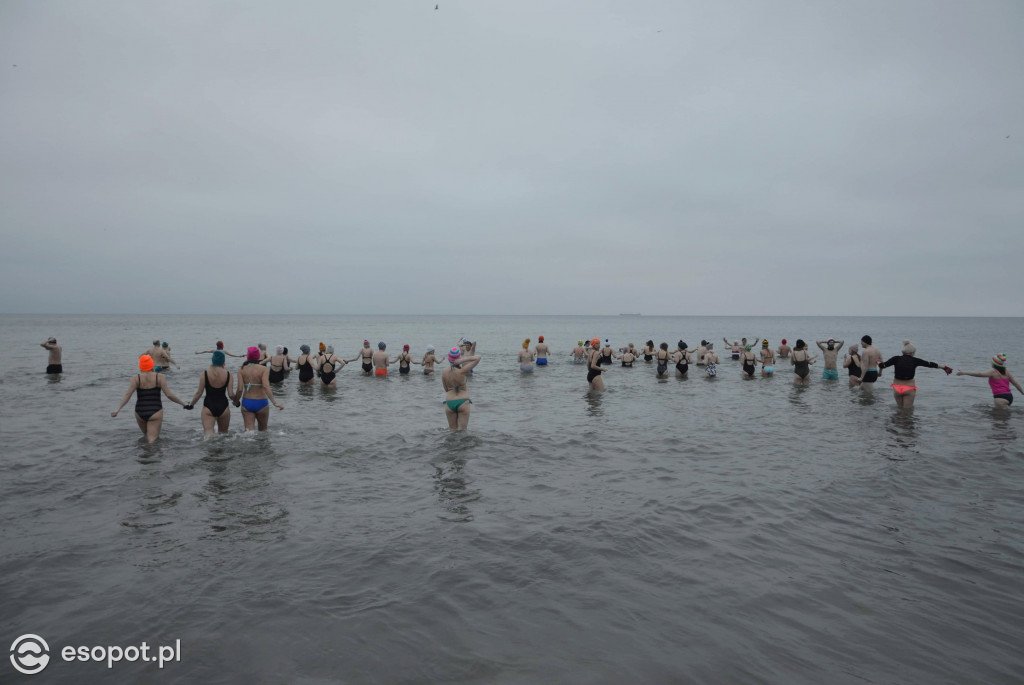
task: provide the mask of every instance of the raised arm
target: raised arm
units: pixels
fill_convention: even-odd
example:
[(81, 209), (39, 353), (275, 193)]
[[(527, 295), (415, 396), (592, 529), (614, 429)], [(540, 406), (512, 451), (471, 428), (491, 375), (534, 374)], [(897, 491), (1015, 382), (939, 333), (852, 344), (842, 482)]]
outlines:
[(466, 371), (473, 369), (480, 361), (481, 357), (476, 355), (463, 358), (461, 365), (461, 370)]
[(817, 340), (816, 343), (817, 347), (823, 351), (827, 350), (827, 341), (825, 340)]

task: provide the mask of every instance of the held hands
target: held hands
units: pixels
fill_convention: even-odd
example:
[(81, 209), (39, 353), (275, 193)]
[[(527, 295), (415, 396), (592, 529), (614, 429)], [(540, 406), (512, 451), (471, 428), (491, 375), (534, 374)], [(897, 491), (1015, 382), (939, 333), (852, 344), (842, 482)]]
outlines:
[(947, 376), (953, 373), (953, 369), (948, 366), (943, 366), (942, 368), (945, 372)]
[(192, 410), (194, 407), (194, 405), (190, 403), (188, 404), (183, 404), (183, 409), (188, 410)]

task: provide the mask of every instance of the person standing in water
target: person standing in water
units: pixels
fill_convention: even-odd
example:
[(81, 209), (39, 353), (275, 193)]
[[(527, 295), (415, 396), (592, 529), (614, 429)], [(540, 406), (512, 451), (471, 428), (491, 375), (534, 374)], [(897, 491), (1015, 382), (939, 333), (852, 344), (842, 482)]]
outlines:
[(879, 375), (877, 367), (881, 361), (882, 353), (872, 343), (872, 339), (870, 335), (863, 335), (861, 341), (863, 346), (860, 357), (861, 361), (860, 365), (861, 369), (860, 381), (860, 385), (863, 390), (873, 390), (874, 384), (877, 380)]
[(236, 375), (237, 385), (233, 398), (235, 406), (241, 406), (245, 431), (250, 431), (257, 427), (259, 431), (266, 431), (269, 415), (269, 405), (272, 404), (281, 411), (285, 407), (275, 401), (270, 384), (268, 369), (260, 363), (260, 349), (256, 347), (248, 347), (247, 360)]
[(446, 394), (444, 402), (446, 417), (450, 431), (464, 431), (468, 426), (472, 401), (469, 398), (465, 375), (480, 361), (480, 356), (463, 356), (460, 349), (457, 345), (448, 352), (448, 359), (450, 366), (442, 371), (441, 376), (442, 384)]
[(269, 372), (268, 377), (270, 383), (280, 383), (284, 381), (288, 359), (285, 353), (283, 345), (278, 345), (275, 350), (275, 354), (267, 358), (266, 362)]
[(769, 340), (765, 339), (762, 342), (761, 355), (762, 373), (762, 377), (772, 376), (774, 371), (775, 355), (770, 348)]
[(58, 345), (55, 337), (51, 337), (40, 345), (48, 351), (48, 363), (45, 374), (52, 375), (62, 374), (62, 347)]
[(591, 346), (587, 357), (588, 381), (590, 389), (603, 392), (605, 388), (602, 377), (603, 370), (601, 367), (603, 359), (600, 348), (600, 341), (597, 337), (591, 340)]
[(546, 366), (548, 363), (549, 351), (549, 347), (545, 340), (544, 335), (539, 335), (537, 343), (535, 347), (536, 361), (536, 366)]
[(667, 371), (669, 363), (671, 360), (671, 355), (668, 350), (668, 345), (666, 341), (659, 344), (659, 349), (655, 352), (654, 359), (656, 363), (656, 378), (662, 378), (667, 377)]
[(757, 359), (755, 354), (752, 350), (752, 345), (746, 344), (740, 360), (741, 360), (743, 374), (747, 378), (754, 378), (756, 370)]
[(221, 341), (217, 341), (214, 349), (207, 350), (203, 351), (199, 351), (195, 352), (196, 355), (209, 354), (219, 351), (223, 352), (227, 356), (241, 358), (245, 356), (243, 355), (229, 353), (224, 347), (224, 343)]
[(162, 424), (163, 414), (161, 392), (170, 400), (186, 408), (191, 409), (168, 388), (165, 376), (156, 372), (153, 358), (149, 355), (141, 355), (138, 360), (140, 373), (133, 377), (128, 390), (123, 397), (118, 408), (110, 414), (115, 418), (134, 392), (137, 396), (135, 410), (135, 418), (148, 443), (154, 442), (159, 436)]
[(697, 349), (696, 364), (698, 366), (705, 366), (705, 358), (710, 347), (710, 343), (706, 340), (702, 339), (700, 344)]
[(435, 352), (435, 347), (432, 345), (427, 345), (426, 351), (420, 364), (423, 366), (423, 372), (426, 376), (434, 373), (434, 363), (441, 363), (441, 360), (437, 359)]
[(601, 359), (601, 364), (604, 366), (611, 366), (613, 359), (617, 356), (612, 348), (608, 339), (605, 339), (604, 346), (600, 349)]
[(956, 371), (956, 376), (969, 376), (987, 378), (992, 392), (995, 407), (999, 409), (1008, 409), (1013, 402), (1013, 398), (1010, 388), (1011, 383), (1020, 392), (1024, 393), (1024, 390), (1006, 367), (1007, 356), (1003, 354), (998, 354), (992, 357), (992, 368), (981, 372)]
[(582, 363), (586, 361), (586, 356), (582, 340), (579, 340), (576, 347), (571, 352), (573, 359), (573, 363)]
[(894, 381), (891, 385), (894, 393), (894, 398), (898, 407), (908, 409), (913, 407), (917, 389), (915, 378), (915, 372), (918, 367), (935, 368), (942, 368), (948, 376), (953, 371), (949, 366), (923, 360), (916, 357), (916, 347), (908, 340), (903, 340), (902, 355), (892, 357), (879, 365), (880, 369), (892, 366), (894, 370)]
[(167, 347), (167, 343), (162, 343), (158, 340), (154, 340), (152, 348), (145, 353), (153, 359), (154, 363), (154, 371), (159, 373), (167, 370), (172, 363), (179, 368), (176, 362), (171, 357)]
[(837, 365), (838, 354), (845, 341), (841, 339), (837, 340), (830, 337), (827, 341), (823, 340), (816, 341), (816, 345), (823, 351), (823, 380), (838, 380), (839, 376)]
[(533, 363), (535, 356), (533, 351), (529, 349), (530, 339), (525, 339), (522, 344), (522, 348), (519, 352), (517, 358), (520, 365), (520, 369), (522, 373), (529, 373), (533, 371)]
[(198, 388), (190, 402), (186, 405), (186, 409), (191, 409), (201, 396), (205, 395), (201, 417), (204, 433), (204, 437), (213, 435), (215, 425), (220, 433), (227, 433), (230, 422), (230, 408), (228, 395), (231, 390), (231, 374), (224, 368), (226, 359), (225, 352), (217, 350), (212, 353), (210, 367), (201, 374)]
[(793, 349), (787, 344), (787, 339), (782, 339), (780, 345), (777, 350), (778, 357), (782, 359), (788, 359)]
[(405, 375), (409, 374), (411, 368), (411, 364), (419, 364), (419, 362), (413, 360), (410, 351), (410, 344), (403, 344), (403, 351), (392, 360), (389, 363), (399, 362), (399, 371), (400, 375)]
[(631, 368), (637, 357), (636, 351), (631, 342), (628, 348), (624, 351), (620, 357), (622, 367)]
[(802, 339), (798, 339), (792, 354), (791, 360), (791, 364), (794, 368), (794, 384), (808, 386), (810, 381), (809, 374), (810, 374), (809, 365), (815, 362), (815, 358), (809, 355), (806, 344)]
[(691, 353), (696, 350), (689, 349), (684, 341), (680, 340), (677, 344), (677, 349), (673, 356), (677, 373), (682, 377), (687, 376), (689, 365), (692, 361), (692, 357)]
[(335, 355), (333, 346), (326, 346), (322, 354), (317, 358), (317, 362), (321, 383), (325, 386), (336, 387), (336, 374), (346, 365), (347, 361), (341, 359)]
[(704, 369), (706, 374), (709, 378), (713, 378), (717, 376), (717, 366), (720, 361), (718, 356), (713, 349), (713, 343), (707, 341), (704, 357)]
[(372, 375), (374, 366), (372, 362), (374, 353), (371, 347), (368, 339), (364, 339), (362, 347), (354, 358), (350, 360), (344, 360), (347, 362), (361, 361), (361, 368), (364, 375)]
[(372, 353), (372, 361), (374, 368), (374, 374), (378, 377), (384, 377), (388, 375), (388, 365), (392, 363), (386, 351), (386, 343), (381, 340), (378, 344), (378, 350)]
[(849, 346), (847, 355), (844, 355), (843, 366), (848, 370), (849, 380), (850, 387), (860, 384), (861, 368), (860, 364), (861, 360), (859, 353), (858, 346), (856, 343)]
[(310, 354), (311, 350), (309, 345), (304, 344), (299, 347), (301, 353), (296, 361), (296, 365), (299, 371), (299, 381), (301, 385), (311, 385), (315, 383), (315, 370), (313, 366), (313, 358)]
[(653, 361), (656, 350), (653, 340), (648, 340), (645, 345), (642, 351), (643, 358), (645, 362), (651, 362)]

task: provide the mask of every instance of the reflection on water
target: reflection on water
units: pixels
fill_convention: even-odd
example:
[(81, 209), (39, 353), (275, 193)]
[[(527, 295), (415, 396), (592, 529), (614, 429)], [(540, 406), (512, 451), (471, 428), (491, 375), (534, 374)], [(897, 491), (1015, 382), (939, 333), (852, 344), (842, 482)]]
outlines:
[(600, 418), (604, 416), (604, 411), (602, 405), (602, 401), (605, 393), (600, 391), (592, 390), (588, 390), (585, 396), (587, 407), (587, 415), (596, 418)]
[[(890, 445), (906, 450), (918, 453), (918, 420), (915, 416), (912, 408), (908, 409), (896, 408), (887, 420), (885, 430), (890, 436)], [(890, 456), (890, 459), (899, 460), (899, 458)]]
[(480, 499), (480, 491), (469, 487), (473, 482), (473, 478), (467, 475), (465, 471), (468, 456), (472, 450), (481, 444), (481, 439), (465, 432), (448, 433), (443, 439), (442, 450), (443, 455), (430, 461), (435, 470), (433, 478), (435, 491), (444, 511), (440, 516), (443, 520), (455, 522), (468, 522), (473, 520), (470, 504)]

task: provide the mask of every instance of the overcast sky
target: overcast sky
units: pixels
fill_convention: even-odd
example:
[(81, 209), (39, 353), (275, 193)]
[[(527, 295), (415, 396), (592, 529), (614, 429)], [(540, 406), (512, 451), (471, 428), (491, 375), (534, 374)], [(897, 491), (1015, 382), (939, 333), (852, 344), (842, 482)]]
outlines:
[(1024, 1), (938, 1), (576, 2), (404, 1), (185, 2), (1, 0), (0, 5), (0, 288), (2, 312), (271, 313), (870, 315), (1024, 315)]

